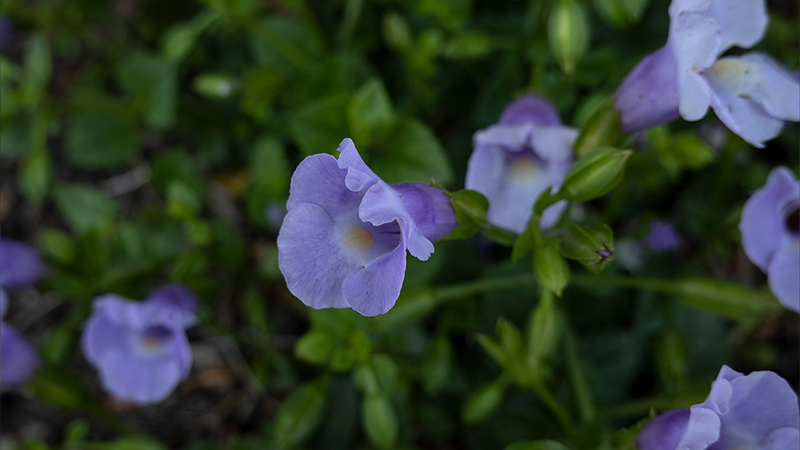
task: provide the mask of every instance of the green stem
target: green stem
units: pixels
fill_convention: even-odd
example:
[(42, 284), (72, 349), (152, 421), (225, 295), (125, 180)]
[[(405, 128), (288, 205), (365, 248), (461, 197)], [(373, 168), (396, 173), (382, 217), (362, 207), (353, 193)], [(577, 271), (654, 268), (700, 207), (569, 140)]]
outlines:
[(363, 0), (346, 0), (344, 15), (338, 33), (338, 45), (340, 49), (346, 49), (349, 45), (353, 35), (363, 4)]
[(536, 285), (535, 277), (531, 274), (524, 274), (522, 275), (493, 278), (487, 278), (472, 282), (436, 288), (434, 295), (437, 303), (462, 298), (478, 293), (490, 291), (497, 289), (503, 289), (532, 286)]
[(618, 276), (575, 275), (571, 278), (571, 282), (578, 286), (586, 287), (609, 286), (649, 290), (666, 293), (673, 293), (678, 290), (673, 281), (653, 278), (641, 278)]
[(551, 411), (555, 416), (558, 422), (571, 438), (576, 436), (575, 426), (566, 411), (556, 398), (552, 394), (539, 380), (533, 382), (530, 386), (543, 402)]
[(594, 422), (597, 411), (583, 370), (581, 366), (580, 360), (572, 331), (566, 321), (566, 317), (562, 311), (561, 318), (562, 328), (564, 335), (564, 348), (568, 371), (573, 386), (579, 413), (584, 424)]

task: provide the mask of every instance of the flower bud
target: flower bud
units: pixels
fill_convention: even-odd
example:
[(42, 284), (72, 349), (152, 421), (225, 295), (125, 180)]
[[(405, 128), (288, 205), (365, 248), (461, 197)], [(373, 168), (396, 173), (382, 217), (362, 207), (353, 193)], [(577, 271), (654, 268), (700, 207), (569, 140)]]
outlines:
[(598, 273), (604, 269), (614, 258), (613, 243), (613, 235), (611, 229), (606, 225), (595, 226), (588, 229), (584, 229), (573, 224), (568, 224), (566, 232), (561, 242), (561, 253), (564, 257), (578, 261), (593, 273)]
[(619, 112), (613, 106), (613, 101), (610, 99), (605, 101), (598, 107), (594, 111), (580, 128), (580, 132), (575, 144), (574, 150), (576, 155), (581, 156), (588, 153), (595, 148), (606, 145), (614, 145), (620, 137), (621, 125)]
[(541, 286), (559, 296), (567, 285), (570, 277), (570, 270), (566, 262), (559, 252), (558, 246), (558, 238), (550, 238), (534, 248), (534, 254), (533, 258), (534, 268), (534, 274), (537, 281)]
[(581, 5), (576, 0), (560, 0), (555, 5), (550, 14), (548, 25), (548, 39), (551, 50), (563, 71), (568, 74), (573, 74), (577, 62), (585, 53), (588, 45), (590, 30), (588, 21)]
[(574, 201), (587, 201), (601, 196), (608, 192), (622, 181), (626, 161), (632, 152), (628, 150), (620, 150), (610, 147), (600, 147), (579, 158), (567, 174), (560, 190), (567, 199)]

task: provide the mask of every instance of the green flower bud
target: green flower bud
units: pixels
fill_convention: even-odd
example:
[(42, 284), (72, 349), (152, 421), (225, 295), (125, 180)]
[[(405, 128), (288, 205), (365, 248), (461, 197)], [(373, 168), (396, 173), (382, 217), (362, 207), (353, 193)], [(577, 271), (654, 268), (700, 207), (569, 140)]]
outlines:
[(620, 137), (621, 133), (621, 125), (619, 113), (613, 106), (613, 98), (609, 98), (596, 108), (586, 120), (580, 128), (580, 132), (575, 144), (575, 154), (581, 156), (588, 153), (595, 148), (606, 145), (614, 145)]
[(590, 30), (589, 23), (581, 5), (576, 0), (561, 0), (556, 3), (549, 16), (548, 29), (548, 39), (551, 50), (563, 71), (568, 74), (573, 74), (577, 62), (586, 52), (588, 45)]
[(632, 152), (628, 150), (620, 150), (610, 147), (600, 147), (579, 158), (567, 174), (560, 191), (568, 199), (574, 201), (587, 201), (601, 196), (608, 192), (622, 181), (626, 161)]
[(613, 243), (613, 235), (611, 229), (606, 225), (596, 226), (588, 229), (584, 229), (573, 224), (568, 224), (566, 233), (561, 242), (561, 253), (564, 257), (578, 261), (593, 273), (598, 273), (604, 269), (614, 258)]
[(570, 270), (566, 262), (559, 252), (559, 247), (558, 238), (550, 238), (534, 248), (534, 254), (533, 258), (534, 268), (534, 274), (537, 281), (541, 286), (559, 296), (567, 285), (570, 277)]

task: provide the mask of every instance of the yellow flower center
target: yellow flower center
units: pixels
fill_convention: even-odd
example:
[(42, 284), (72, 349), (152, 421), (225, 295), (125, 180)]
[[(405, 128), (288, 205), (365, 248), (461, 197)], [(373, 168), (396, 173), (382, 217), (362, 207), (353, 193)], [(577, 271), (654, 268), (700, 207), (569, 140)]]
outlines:
[(367, 251), (371, 250), (374, 244), (372, 233), (357, 225), (351, 225), (345, 229), (342, 237), (343, 243), (347, 246), (362, 253), (366, 253)]

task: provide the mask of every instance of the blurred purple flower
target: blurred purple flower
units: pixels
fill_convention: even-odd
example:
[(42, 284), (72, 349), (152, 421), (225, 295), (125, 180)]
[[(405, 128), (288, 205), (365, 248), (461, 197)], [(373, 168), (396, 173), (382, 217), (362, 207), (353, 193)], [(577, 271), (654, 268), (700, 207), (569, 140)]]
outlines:
[(366, 166), (351, 140), (346, 137), (339, 146), (339, 160), (328, 154), (311, 155), (301, 162), (292, 177), (286, 215), (278, 235), (279, 265), (290, 291), (305, 304), (313, 308), (350, 307), (367, 317), (387, 312), (398, 298), (404, 278), (406, 263), (406, 249), (418, 259), (425, 261), (434, 250), (432, 242), (448, 234), (457, 224), (448, 196), (440, 189), (417, 183), (387, 184)]
[[(40, 360), (35, 349), (12, 327), (4, 322), (0, 321), (0, 385), (7, 388), (13, 388), (28, 379), (41, 364)], [(8, 304), (8, 297), (4, 290), (0, 288), (0, 319), (5, 316)]]
[(680, 236), (674, 226), (667, 222), (655, 220), (649, 224), (649, 231), (645, 239), (645, 241), (652, 250), (658, 253), (666, 252), (675, 249), (680, 243)]
[(750, 260), (758, 267), (767, 274), (770, 289), (786, 308), (800, 313), (800, 183), (787, 167), (778, 167), (772, 170), (765, 185), (754, 192), (744, 205), (739, 227), (745, 252)]
[[(465, 184), (466, 188), (481, 192), (488, 200), (487, 221), (497, 226), (519, 233), (524, 231), (531, 217), (533, 204), (540, 193), (550, 186), (557, 190), (573, 162), (572, 148), (578, 133), (576, 129), (561, 125), (557, 112), (546, 99), (535, 95), (527, 95), (513, 102), (506, 108), (497, 124), (476, 133), (473, 138), (474, 150), (469, 160)], [(546, 209), (540, 222), (542, 228), (551, 227), (559, 220), (567, 205), (567, 201), (560, 201)]]
[(766, 29), (768, 19), (764, 0), (733, 1), (727, 0), (673, 0), (669, 8), (670, 30), (666, 45), (643, 59), (628, 75), (615, 93), (615, 105), (620, 114), (624, 130), (634, 132), (668, 122), (680, 116), (689, 121), (700, 120), (711, 106), (721, 121), (732, 131), (756, 147), (763, 147), (763, 142), (778, 136), (785, 120), (800, 121), (800, 86), (791, 74), (765, 54), (752, 53), (736, 57), (718, 58), (733, 45), (748, 49), (760, 41)]
[(13, 35), (12, 25), (10, 20), (4, 16), (0, 16), (0, 50), (6, 47), (10, 41)]
[(641, 431), (636, 439), (639, 450), (728, 450), (741, 449), (764, 450), (783, 450), (800, 448), (800, 415), (797, 396), (789, 384), (775, 373), (768, 371), (753, 372), (746, 376), (727, 367), (723, 366), (705, 402), (690, 408), (669, 411), (653, 419)]
[(27, 287), (36, 283), (45, 273), (46, 269), (37, 251), (28, 245), (14, 239), (0, 238), (0, 282), (3, 288), (10, 290), (15, 290)]
[(144, 302), (137, 302), (112, 294), (103, 295), (94, 300), (94, 312), (87, 322), (82, 338), (82, 348), (87, 360), (99, 371), (102, 387), (114, 397), (140, 404), (158, 403), (169, 396), (180, 382), (189, 375), (191, 367), (191, 348), (184, 330), (196, 322), (197, 300), (190, 290), (178, 285), (169, 285), (152, 292)]

